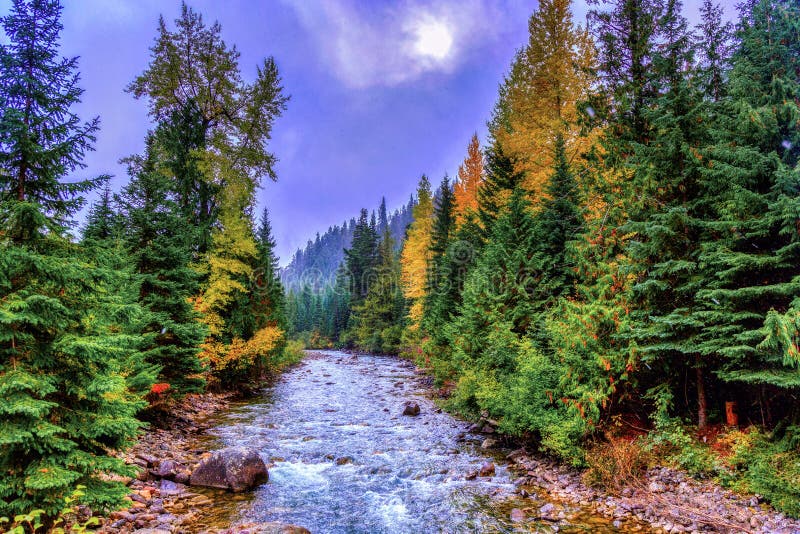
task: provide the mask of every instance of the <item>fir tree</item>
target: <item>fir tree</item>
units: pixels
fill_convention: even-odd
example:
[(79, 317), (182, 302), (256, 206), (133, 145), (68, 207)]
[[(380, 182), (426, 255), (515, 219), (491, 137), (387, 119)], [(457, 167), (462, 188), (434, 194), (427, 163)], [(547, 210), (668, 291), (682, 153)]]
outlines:
[(65, 222), (84, 203), (78, 193), (91, 190), (102, 178), (73, 183), (63, 182), (68, 173), (83, 166), (83, 154), (92, 147), (98, 120), (83, 124), (70, 108), (79, 102), (81, 91), (77, 86), (76, 60), (58, 58), (61, 7), (54, 0), (16, 0), (1, 24), (10, 42), (0, 49), (3, 82), (0, 86), (0, 196), (0, 444), (0, 515), (13, 515), (41, 508), (50, 519), (63, 508), (64, 500), (79, 483), (87, 487), (85, 502), (98, 509), (120, 505), (127, 488), (104, 474), (133, 474), (122, 459), (110, 454), (129, 445), (141, 426), (134, 416), (143, 405), (139, 396), (128, 388), (127, 368), (141, 339), (132, 327), (138, 308), (111, 297), (107, 291), (117, 273), (88, 263), (66, 233)]
[(484, 241), (492, 235), (494, 222), (498, 219), (508, 203), (512, 192), (518, 187), (523, 185), (524, 176), (522, 172), (515, 170), (515, 161), (505, 151), (501, 144), (495, 143), (487, 152), (486, 156), (485, 179), (477, 192), (478, 208), (478, 217), (483, 229)]
[(355, 225), (351, 247), (345, 250), (346, 265), (350, 279), (350, 300), (353, 307), (360, 304), (367, 295), (374, 271), (378, 263), (378, 237), (375, 232), (374, 226), (369, 223), (367, 209), (362, 209), (358, 221)]
[(444, 326), (444, 318), (437, 315), (435, 310), (441, 311), (442, 306), (437, 306), (436, 302), (441, 298), (446, 298), (449, 294), (449, 286), (450, 280), (446, 271), (445, 256), (453, 232), (455, 228), (453, 193), (450, 186), (449, 178), (445, 175), (437, 192), (434, 213), (434, 223), (429, 247), (430, 259), (429, 279), (425, 294), (422, 324), (423, 329), (428, 333), (436, 331)]
[(536, 286), (531, 295), (539, 320), (534, 335), (541, 340), (546, 338), (543, 318), (561, 296), (570, 297), (576, 280), (575, 271), (575, 260), (570, 253), (570, 243), (579, 237), (584, 230), (584, 221), (579, 199), (577, 183), (567, 161), (564, 140), (558, 135), (554, 143), (555, 149), (554, 166), (550, 180), (545, 185), (546, 198), (541, 202), (541, 208), (536, 217), (536, 224), (533, 232), (536, 243), (536, 251), (533, 264), (538, 272)]
[(800, 185), (800, 129), (798, 125), (800, 93), (800, 9), (795, 2), (776, 0), (758, 0), (744, 6), (727, 94), (720, 104), (720, 124), (714, 144), (703, 154), (710, 160), (703, 173), (703, 196), (709, 200), (709, 215), (704, 223), (707, 234), (697, 260), (704, 268), (705, 285), (696, 292), (697, 303), (706, 308), (698, 351), (705, 355), (721, 358), (720, 378), (747, 387), (748, 397), (758, 399), (758, 417), (767, 423), (774, 407), (767, 399), (770, 392), (785, 393), (786, 389), (800, 386), (797, 369), (800, 362), (797, 351), (798, 311), (797, 296), (800, 292), (797, 220)]
[(286, 329), (285, 304), (284, 290), (280, 280), (278, 259), (275, 253), (276, 243), (272, 235), (272, 231), (267, 208), (264, 208), (256, 234), (257, 264), (254, 313), (256, 320), (256, 328), (261, 328), (268, 325), (276, 326), (282, 329)]
[(170, 384), (177, 394), (202, 390), (204, 382), (200, 375), (203, 369), (198, 352), (207, 331), (189, 301), (199, 290), (198, 274), (190, 265), (192, 257), (192, 228), (187, 228), (180, 210), (178, 193), (173, 190), (174, 183), (159, 168), (157, 158), (163, 148), (158, 145), (154, 136), (150, 136), (144, 155), (129, 158), (129, 172), (132, 178), (119, 197), (120, 207), (126, 221), (126, 233), (127, 249), (134, 272), (139, 278), (138, 302), (151, 313), (143, 328), (150, 341), (144, 352), (145, 361), (159, 367), (159, 381)]

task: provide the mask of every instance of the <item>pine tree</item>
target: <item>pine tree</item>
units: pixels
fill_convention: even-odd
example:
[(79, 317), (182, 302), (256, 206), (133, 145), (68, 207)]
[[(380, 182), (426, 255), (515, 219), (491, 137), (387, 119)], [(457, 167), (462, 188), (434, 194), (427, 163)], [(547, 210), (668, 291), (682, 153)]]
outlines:
[(286, 326), (284, 290), (280, 279), (279, 272), (278, 258), (275, 254), (276, 243), (273, 237), (269, 216), (268, 209), (264, 208), (256, 234), (257, 257), (256, 262), (257, 267), (256, 286), (256, 304), (253, 309), (256, 317), (256, 327), (260, 328), (269, 325), (278, 327), (284, 330)]
[(554, 167), (550, 179), (543, 189), (547, 197), (542, 201), (540, 210), (536, 215), (534, 233), (536, 244), (536, 250), (533, 263), (538, 274), (536, 286), (531, 295), (539, 322), (533, 335), (543, 341), (542, 348), (547, 346), (544, 318), (560, 297), (570, 297), (576, 281), (575, 261), (570, 252), (570, 243), (577, 239), (584, 231), (584, 217), (581, 209), (577, 183), (567, 161), (564, 141), (559, 134), (554, 143), (555, 148)]
[(98, 243), (108, 242), (120, 233), (118, 231), (119, 223), (117, 219), (117, 215), (113, 210), (110, 187), (107, 183), (103, 190), (99, 201), (90, 207), (87, 217), (87, 221), (82, 233), (82, 237), (84, 242), (88, 241)]
[(78, 103), (82, 91), (77, 85), (77, 60), (58, 58), (61, 6), (53, 0), (17, 0), (1, 22), (9, 42), (0, 49), (1, 80), (0, 87), (0, 130), (4, 131), (0, 147), (0, 380), (0, 515), (12, 515), (42, 508), (50, 519), (63, 508), (64, 500), (79, 483), (87, 487), (85, 502), (97, 509), (120, 505), (128, 488), (107, 478), (104, 474), (133, 474), (122, 459), (110, 454), (129, 445), (141, 426), (134, 416), (143, 405), (139, 396), (128, 388), (127, 367), (141, 339), (132, 327), (138, 309), (107, 295), (110, 280), (116, 273), (87, 262), (68, 237), (66, 223), (84, 201), (78, 194), (93, 189), (103, 178), (70, 183), (63, 181), (68, 173), (83, 166), (83, 154), (92, 147), (98, 120), (83, 124), (70, 108)]
[(198, 273), (191, 267), (193, 228), (187, 228), (179, 206), (179, 197), (168, 174), (161, 172), (158, 159), (163, 149), (157, 142), (157, 137), (150, 135), (144, 155), (129, 158), (129, 173), (132, 179), (119, 196), (120, 207), (126, 222), (127, 251), (135, 273), (139, 279), (138, 301), (150, 314), (143, 328), (150, 341), (143, 351), (146, 362), (159, 367), (159, 381), (168, 384), (178, 394), (201, 390), (204, 384), (201, 374), (204, 368), (197, 353), (207, 331), (188, 300), (199, 292)]
[(387, 228), (383, 233), (379, 249), (379, 262), (375, 272), (375, 277), (368, 290), (366, 297), (362, 303), (352, 308), (353, 335), (358, 346), (366, 351), (385, 353), (394, 353), (398, 352), (403, 326), (403, 295), (398, 283), (400, 275), (400, 269), (393, 240)]
[(502, 354), (486, 352), (488, 336), (493, 324), (505, 323), (509, 325), (509, 331), (517, 336), (527, 335), (534, 313), (531, 297), (536, 284), (536, 271), (533, 263), (535, 250), (534, 234), (535, 224), (524, 190), (518, 185), (514, 190), (507, 208), (494, 225), (491, 236), (481, 254), (474, 269), (468, 275), (458, 316), (451, 325), (450, 336), (457, 352), (464, 358), (467, 366), (472, 362), (481, 362), (480, 366), (509, 370), (514, 363), (503, 359)]
[(440, 311), (443, 306), (436, 305), (438, 300), (449, 296), (449, 279), (445, 264), (445, 255), (455, 228), (453, 191), (450, 186), (449, 178), (445, 175), (436, 194), (436, 204), (434, 210), (434, 221), (429, 248), (430, 258), (429, 280), (426, 287), (422, 321), (421, 325), (426, 333), (431, 333), (442, 328), (445, 323), (444, 319), (435, 312)]
[(369, 223), (366, 209), (362, 209), (354, 229), (351, 247), (345, 250), (346, 264), (350, 280), (349, 284), (350, 288), (349, 292), (351, 305), (355, 306), (359, 304), (366, 298), (375, 268), (379, 262), (378, 251), (378, 237), (375, 232), (374, 226)]
[(631, 221), (622, 227), (623, 231), (635, 234), (628, 247), (639, 281), (632, 287), (635, 307), (631, 339), (635, 342), (639, 356), (654, 372), (653, 381), (660, 387), (693, 369), (699, 428), (705, 428), (707, 423), (707, 403), (704, 370), (707, 364), (697, 350), (703, 310), (696, 307), (694, 295), (702, 283), (697, 260), (702, 243), (700, 237), (700, 219), (704, 210), (699, 187), (702, 160), (696, 156), (709, 142), (708, 134), (710, 118), (698, 80), (698, 73), (688, 69), (694, 62), (694, 52), (686, 21), (681, 14), (681, 2), (669, 0), (657, 24), (662, 43), (653, 56), (652, 77), (660, 95), (643, 115), (645, 121), (653, 126), (647, 143), (638, 145), (629, 161), (636, 169), (633, 179), (647, 199), (631, 210)]
[(486, 158), (485, 179), (477, 191), (478, 209), (477, 215), (483, 229), (484, 240), (489, 238), (492, 234), (494, 221), (498, 219), (509, 201), (512, 192), (523, 184), (525, 174), (515, 169), (515, 162), (504, 150), (502, 144), (496, 143), (487, 150)]
[(748, 398), (756, 399), (760, 410), (753, 414), (765, 422), (781, 415), (769, 413), (778, 407), (769, 402), (768, 394), (786, 395), (787, 389), (800, 387), (797, 370), (800, 360), (797, 349), (799, 276), (797, 220), (800, 184), (800, 129), (798, 125), (800, 94), (800, 9), (795, 2), (777, 0), (758, 0), (744, 6), (727, 94), (721, 101), (715, 143), (702, 154), (708, 161), (703, 174), (703, 195), (709, 202), (709, 215), (703, 223), (707, 233), (697, 261), (704, 266), (705, 284), (696, 291), (696, 302), (706, 308), (698, 349), (704, 356), (719, 357), (722, 361), (718, 375), (724, 380), (744, 386)]

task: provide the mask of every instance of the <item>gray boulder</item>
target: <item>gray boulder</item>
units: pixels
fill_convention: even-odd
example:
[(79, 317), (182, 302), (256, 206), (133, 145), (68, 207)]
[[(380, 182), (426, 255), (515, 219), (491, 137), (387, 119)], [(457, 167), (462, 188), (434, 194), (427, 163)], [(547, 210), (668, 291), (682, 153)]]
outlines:
[(190, 485), (227, 489), (234, 492), (240, 492), (248, 490), (268, 480), (268, 473), (267, 468), (257, 451), (244, 447), (231, 447), (212, 452), (211, 456), (201, 461), (191, 474), (190, 479)]

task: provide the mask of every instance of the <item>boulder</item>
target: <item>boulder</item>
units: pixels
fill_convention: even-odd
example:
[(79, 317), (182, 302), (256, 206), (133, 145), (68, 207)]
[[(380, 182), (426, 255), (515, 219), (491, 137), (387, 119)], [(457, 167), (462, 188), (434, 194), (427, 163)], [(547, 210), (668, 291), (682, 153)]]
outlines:
[(407, 416), (415, 416), (419, 415), (420, 411), (420, 407), (416, 402), (412, 401), (408, 401), (404, 403), (402, 415)]
[(167, 459), (161, 461), (156, 472), (156, 473), (159, 478), (163, 478), (174, 479), (181, 467), (173, 460)]
[(486, 462), (480, 466), (479, 475), (482, 477), (487, 477), (495, 475), (495, 465), (491, 462)]
[(268, 480), (268, 473), (267, 468), (257, 451), (244, 447), (230, 447), (213, 452), (211, 456), (201, 461), (199, 465), (195, 468), (190, 477), (190, 485), (227, 489), (237, 493), (251, 489), (259, 484)]

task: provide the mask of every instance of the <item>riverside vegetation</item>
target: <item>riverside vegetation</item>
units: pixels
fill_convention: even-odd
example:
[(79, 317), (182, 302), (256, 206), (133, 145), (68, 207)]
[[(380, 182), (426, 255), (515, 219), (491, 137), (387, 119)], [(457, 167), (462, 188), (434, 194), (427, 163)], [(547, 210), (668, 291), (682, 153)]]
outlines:
[(206, 389), (247, 389), (300, 356), (297, 345), (287, 344), (283, 294), (267, 211), (254, 224), (254, 191), (263, 178), (275, 179), (273, 155), (266, 149), (274, 121), (287, 104), (274, 59), (263, 60), (252, 83), (243, 82), (236, 49), (223, 42), (219, 24), (206, 25), (200, 15), (185, 5), (173, 30), (161, 19), (148, 67), (126, 90), (149, 104), (153, 127), (145, 139), (145, 152), (126, 157), (131, 181), (113, 196), (107, 185), (75, 239), (75, 216), (84, 203), (84, 195), (108, 183), (108, 175), (75, 182), (69, 175), (84, 168), (83, 158), (95, 141), (100, 119), (83, 122), (71, 109), (81, 98), (77, 59), (58, 56), (61, 6), (57, 0), (15, 0), (1, 22), (7, 41), (0, 49), (0, 323), (0, 516), (5, 516), (0, 528), (26, 532), (65, 527), (64, 517), (79, 529), (72, 511), (79, 503), (101, 513), (124, 505), (129, 490), (118, 478), (137, 474), (117, 453), (133, 444), (157, 403)]
[(327, 275), (298, 285), (289, 297), (290, 332), (312, 344), (409, 355), (431, 372), (447, 397), (446, 406), (470, 417), (487, 416), (501, 430), (571, 465), (588, 468), (587, 480), (613, 491), (626, 482), (642, 477), (650, 464), (663, 462), (745, 493), (757, 493), (791, 516), (800, 516), (800, 355), (797, 344), (800, 321), (800, 5), (791, 0), (749, 0), (741, 4), (735, 24), (725, 22), (722, 7), (706, 0), (700, 8), (700, 25), (691, 29), (678, 0), (615, 0), (592, 2), (587, 27), (574, 24), (568, 0), (542, 0), (529, 21), (529, 40), (516, 55), (500, 88), (484, 148), (474, 136), (454, 183), (446, 175), (436, 191), (424, 175), (411, 205), (413, 219), (400, 244), (381, 209), (378, 217), (363, 209), (353, 228), (341, 265), (325, 268), (315, 260), (332, 255), (318, 240), (296, 256)]
[[(720, 6), (703, 1), (700, 26), (690, 29), (679, 0), (593, 0), (587, 27), (574, 24), (568, 0), (542, 0), (529, 21), (529, 41), (518, 51), (501, 86), (484, 148), (474, 136), (454, 183), (445, 177), (435, 192), (424, 175), (411, 202), (393, 217), (363, 212), (344, 229), (337, 227), (309, 247), (326, 260), (300, 255), (306, 267), (325, 266), (327, 278), (309, 285), (296, 277), (287, 298), (281, 285), (268, 213), (253, 214), (255, 189), (264, 178), (275, 179), (274, 156), (267, 148), (274, 122), (288, 103), (272, 58), (259, 65), (252, 83), (243, 82), (236, 49), (223, 41), (220, 28), (185, 5), (173, 28), (160, 19), (148, 67), (126, 90), (147, 103), (153, 124), (142, 153), (125, 157), (131, 180), (114, 194), (106, 176), (74, 181), (100, 127), (98, 118), (84, 122), (71, 111), (81, 98), (77, 59), (58, 55), (61, 8), (57, 0), (15, 0), (1, 23), (7, 39), (0, 51), (0, 512), (17, 532), (93, 527), (76, 518), (79, 504), (101, 513), (123, 506), (130, 490), (119, 480), (136, 474), (119, 453), (132, 445), (159, 404), (195, 391), (247, 389), (299, 358), (299, 346), (287, 338), (411, 356), (433, 374), (449, 408), (478, 419), (572, 466), (589, 468), (585, 480), (614, 492), (659, 460), (745, 493), (757, 493), (781, 511), (800, 517), (800, 352), (800, 7), (795, 0), (743, 1), (735, 26), (725, 22)], [(77, 236), (73, 231), (86, 194), (103, 191)]]

